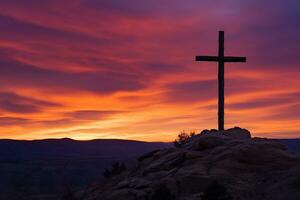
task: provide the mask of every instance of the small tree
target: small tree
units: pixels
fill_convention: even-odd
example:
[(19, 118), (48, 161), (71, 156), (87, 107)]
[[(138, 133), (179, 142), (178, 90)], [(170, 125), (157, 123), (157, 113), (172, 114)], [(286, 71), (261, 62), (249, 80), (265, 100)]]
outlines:
[(175, 139), (174, 144), (174, 146), (178, 148), (182, 147), (182, 145), (186, 144), (189, 140), (191, 138), (195, 136), (196, 135), (195, 131), (191, 131), (188, 135), (188, 132), (187, 134), (184, 130), (179, 133), (181, 134), (179, 134), (177, 139)]
[(195, 131), (191, 131), (190, 134), (190, 138), (195, 136), (196, 134), (196, 132)]
[(124, 163), (116, 162), (114, 162), (111, 167), (111, 169), (106, 169), (103, 174), (103, 175), (105, 178), (109, 178), (120, 174), (126, 170), (126, 167)]

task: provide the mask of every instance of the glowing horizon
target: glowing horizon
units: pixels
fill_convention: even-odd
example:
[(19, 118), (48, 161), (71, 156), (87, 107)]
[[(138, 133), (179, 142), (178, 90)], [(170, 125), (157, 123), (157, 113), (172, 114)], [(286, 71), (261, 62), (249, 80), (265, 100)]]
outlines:
[(191, 0), (184, 1), (174, 0), (149, 1), (128, 0), (79, 0), (65, 1), (51, 0), (39, 1), (1, 0), (0, 5), (0, 121), (1, 130), (0, 138), (21, 139), (70, 138), (84, 140), (110, 138), (150, 141), (172, 141), (181, 130), (194, 130), (198, 132), (204, 129), (212, 129), (217, 127), (217, 63), (195, 63), (194, 56), (203, 54), (212, 55), (217, 54), (217, 39), (219, 30), (225, 30), (225, 55), (247, 56), (247, 64), (230, 63), (225, 65), (225, 128), (237, 126), (249, 129), (254, 136), (278, 138), (298, 138), (300, 131), (300, 45), (300, 29), (296, 19), (300, 17), (297, 9), (300, 5), (298, 1), (243, 1), (234, 0), (226, 2), (220, 1), (215, 2)]

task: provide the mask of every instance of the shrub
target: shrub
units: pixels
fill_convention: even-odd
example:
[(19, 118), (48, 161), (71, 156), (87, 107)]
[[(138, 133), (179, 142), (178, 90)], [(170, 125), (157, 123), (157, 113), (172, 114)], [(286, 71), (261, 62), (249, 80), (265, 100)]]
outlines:
[(179, 148), (183, 146), (185, 144), (190, 140), (190, 138), (194, 137), (196, 135), (195, 131), (191, 131), (189, 134), (187, 133), (183, 130), (178, 136), (176, 140), (175, 138), (174, 145), (175, 147)]
[(126, 171), (126, 167), (124, 163), (116, 162), (114, 162), (111, 167), (111, 169), (106, 169), (103, 174), (103, 175), (105, 178), (109, 178), (120, 174), (125, 171)]

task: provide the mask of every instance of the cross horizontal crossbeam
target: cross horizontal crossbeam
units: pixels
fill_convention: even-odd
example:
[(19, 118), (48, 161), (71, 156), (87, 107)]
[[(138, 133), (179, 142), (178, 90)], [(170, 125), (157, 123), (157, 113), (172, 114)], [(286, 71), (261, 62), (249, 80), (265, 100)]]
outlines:
[(223, 62), (246, 62), (246, 57), (234, 57), (228, 56), (224, 57), (214, 56), (196, 56), (196, 61), (205, 61), (220, 62), (220, 61)]

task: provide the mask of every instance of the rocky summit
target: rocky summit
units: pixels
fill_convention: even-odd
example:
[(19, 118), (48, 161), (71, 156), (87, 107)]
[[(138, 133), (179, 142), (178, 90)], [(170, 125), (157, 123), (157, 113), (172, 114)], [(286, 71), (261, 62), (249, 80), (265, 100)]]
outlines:
[(266, 200), (300, 200), (300, 156), (288, 151), (286, 147), (274, 140), (263, 138), (252, 138), (249, 131), (236, 127), (225, 131), (209, 130), (204, 130), (200, 134), (192, 136), (178, 148), (171, 148), (153, 151), (141, 156), (136, 167), (108, 179), (101, 185), (94, 188), (85, 195), (85, 200), (211, 200)]

